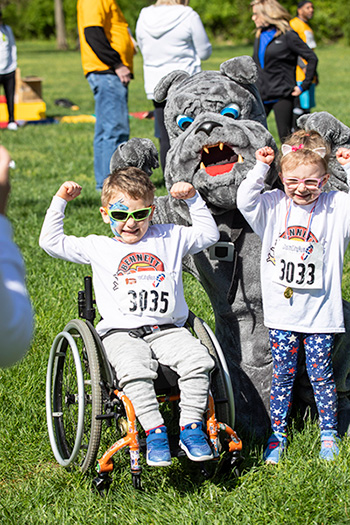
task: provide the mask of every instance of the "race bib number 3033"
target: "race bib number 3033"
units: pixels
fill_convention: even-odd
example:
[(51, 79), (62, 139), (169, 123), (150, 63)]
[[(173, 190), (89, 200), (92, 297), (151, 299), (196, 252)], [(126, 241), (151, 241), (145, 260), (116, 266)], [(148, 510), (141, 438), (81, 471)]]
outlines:
[(296, 289), (321, 289), (323, 286), (323, 268), (324, 252), (322, 243), (303, 242), (279, 238), (275, 247), (275, 267), (274, 282)]
[(175, 307), (175, 303), (174, 280), (171, 275), (164, 272), (158, 272), (154, 271), (142, 272), (143, 271), (119, 276), (118, 277), (118, 288), (117, 292), (120, 308), (125, 314), (142, 315), (147, 315), (159, 317), (168, 317), (173, 314)]

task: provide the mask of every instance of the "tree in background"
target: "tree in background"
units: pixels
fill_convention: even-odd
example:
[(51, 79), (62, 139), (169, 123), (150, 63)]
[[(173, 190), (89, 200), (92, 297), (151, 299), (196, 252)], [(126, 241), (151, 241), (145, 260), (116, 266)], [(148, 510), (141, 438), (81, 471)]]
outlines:
[(63, 6), (62, 0), (54, 0), (55, 14), (55, 24), (56, 32), (57, 48), (60, 50), (64, 50), (68, 49), (68, 46), (66, 36), (65, 22)]
[[(63, 11), (67, 38), (75, 48), (77, 38), (76, 19), (76, 0), (0, 0), (5, 20), (13, 29), (16, 39), (45, 38), (54, 38), (59, 36), (55, 20), (55, 6), (58, 1)], [(251, 19), (250, 0), (212, 0), (208, 3), (201, 0), (190, 0), (191, 7), (198, 12), (208, 33), (212, 39), (233, 44), (245, 44), (252, 43), (254, 39), (254, 28)], [(343, 0), (317, 0), (312, 25), (318, 44), (341, 40), (350, 46), (350, 19)], [(140, 10), (154, 2), (150, 0), (116, 0), (120, 6), (133, 32)], [(282, 0), (282, 3), (294, 17), (298, 0)]]

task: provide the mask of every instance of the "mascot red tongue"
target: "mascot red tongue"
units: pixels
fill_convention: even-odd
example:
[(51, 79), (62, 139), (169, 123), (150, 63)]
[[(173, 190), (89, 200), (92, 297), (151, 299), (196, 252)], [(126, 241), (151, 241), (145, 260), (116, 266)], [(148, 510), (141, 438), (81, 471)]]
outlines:
[[(267, 145), (277, 149), (274, 139), (267, 130), (264, 109), (255, 85), (257, 74), (256, 66), (250, 56), (236, 57), (220, 65), (220, 71), (204, 71), (191, 77), (182, 71), (174, 71), (162, 79), (155, 90), (155, 98), (159, 101), (166, 99), (165, 122), (170, 137), (171, 147), (167, 155), (164, 177), (168, 191), (176, 181), (187, 181), (193, 184), (205, 200), (220, 229), (220, 249), (202, 252), (184, 259), (184, 269), (194, 275), (203, 286), (211, 301), (215, 317), (216, 334), (227, 359), (234, 392), (237, 423), (247, 431), (262, 436), (269, 427), (269, 397), (272, 373), (272, 363), (267, 330), (263, 323), (260, 281), (260, 240), (252, 231), (236, 207), (236, 194), (238, 186), (255, 163), (255, 150)], [(347, 428), (350, 415), (350, 403), (347, 396), (350, 391), (350, 340), (347, 334), (338, 338), (334, 359), (334, 370), (339, 400), (339, 427)], [(151, 175), (152, 169), (158, 166), (157, 151), (151, 140), (134, 138), (116, 149), (111, 161), (111, 170), (131, 165), (139, 167)], [(341, 145), (350, 144), (350, 130), (329, 114), (310, 114), (303, 123), (308, 129), (315, 128), (330, 141), (334, 150)], [(190, 224), (187, 206), (169, 196), (157, 197), (154, 222)], [(294, 392), (295, 406), (304, 408), (309, 404), (314, 405), (313, 394), (301, 361)], [(346, 189), (344, 172), (331, 162), (332, 178), (336, 189)], [(266, 189), (272, 188), (278, 179), (277, 169), (273, 165), (265, 184)], [(177, 123), (179, 116), (186, 116), (191, 123), (183, 130)], [(346, 302), (344, 309), (346, 324), (350, 327), (350, 309)]]
[(227, 173), (231, 171), (232, 170), (235, 163), (231, 163), (229, 164), (217, 165), (209, 166), (205, 167), (205, 170), (208, 174), (209, 175), (213, 177)]

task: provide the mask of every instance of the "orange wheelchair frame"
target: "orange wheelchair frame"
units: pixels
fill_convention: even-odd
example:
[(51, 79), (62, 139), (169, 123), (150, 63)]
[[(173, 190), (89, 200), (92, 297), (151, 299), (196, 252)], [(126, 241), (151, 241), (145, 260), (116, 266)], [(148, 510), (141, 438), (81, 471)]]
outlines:
[[(55, 457), (59, 464), (67, 468), (77, 463), (84, 473), (95, 463), (99, 448), (103, 419), (109, 426), (114, 419), (117, 427), (124, 435), (111, 446), (107, 450), (97, 462), (98, 475), (93, 481), (93, 485), (101, 494), (108, 490), (111, 480), (109, 474), (114, 470), (113, 457), (120, 449), (129, 448), (132, 481), (134, 488), (141, 488), (140, 442), (135, 413), (132, 403), (118, 387), (115, 375), (108, 361), (102, 342), (93, 325), (96, 313), (93, 299), (91, 277), (85, 277), (85, 290), (78, 293), (79, 316), (85, 320), (77, 319), (70, 321), (56, 337), (51, 348), (48, 365), (46, 383), (46, 402), (47, 424), (51, 446)], [(212, 372), (206, 419), (206, 429), (216, 463), (222, 451), (228, 456), (229, 466), (236, 474), (241, 458), (242, 442), (234, 430), (234, 403), (232, 387), (226, 363), (218, 342), (209, 327), (200, 319), (190, 312), (188, 323), (191, 330), (208, 349), (217, 364)], [(174, 371), (159, 369), (155, 386), (158, 402), (177, 402), (180, 397)], [(180, 456), (185, 454), (179, 449), (171, 455)], [(202, 471), (205, 476), (207, 471), (203, 463)], [(217, 414), (223, 422), (217, 421)]]

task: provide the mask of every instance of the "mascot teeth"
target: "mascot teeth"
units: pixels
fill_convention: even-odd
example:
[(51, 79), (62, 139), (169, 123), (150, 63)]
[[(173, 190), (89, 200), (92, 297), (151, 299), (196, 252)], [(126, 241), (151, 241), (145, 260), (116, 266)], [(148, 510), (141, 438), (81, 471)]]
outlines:
[(202, 151), (202, 158), (200, 164), (200, 169), (205, 170), (208, 175), (215, 176), (230, 172), (236, 163), (243, 163), (243, 159), (242, 155), (236, 153), (233, 148), (222, 142), (217, 143), (219, 144), (211, 145), (204, 145)]

